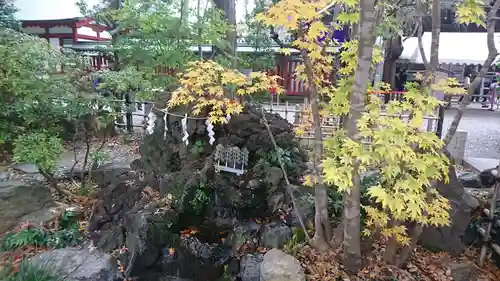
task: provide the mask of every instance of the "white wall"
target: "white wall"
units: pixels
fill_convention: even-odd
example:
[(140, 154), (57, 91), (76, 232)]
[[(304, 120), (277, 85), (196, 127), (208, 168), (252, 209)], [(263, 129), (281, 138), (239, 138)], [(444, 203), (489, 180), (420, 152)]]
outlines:
[(56, 34), (72, 34), (73, 32), (72, 28), (71, 27), (61, 26), (55, 26), (50, 28), (49, 29), (49, 33)]
[(83, 26), (77, 29), (77, 33), (80, 35), (95, 36), (97, 36), (97, 32), (93, 31), (92, 28)]
[(103, 38), (110, 39), (112, 38), (110, 34), (106, 31), (104, 31), (100, 33), (100, 37)]
[(26, 33), (35, 34), (45, 34), (46, 31), (45, 28), (37, 27), (25, 27), (27, 28), (23, 28), (23, 29)]
[(52, 46), (57, 49), (59, 49), (60, 45), (60, 39), (58, 38), (49, 38), (49, 41)]

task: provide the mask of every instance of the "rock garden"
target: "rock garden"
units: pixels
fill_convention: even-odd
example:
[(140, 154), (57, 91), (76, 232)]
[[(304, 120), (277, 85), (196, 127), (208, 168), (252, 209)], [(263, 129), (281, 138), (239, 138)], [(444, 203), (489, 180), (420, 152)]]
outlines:
[[(290, 280), (316, 279), (327, 274), (325, 270), (341, 272), (341, 268), (335, 263), (319, 267), (336, 258), (333, 252), (325, 256), (304, 245), (304, 235), (299, 221), (309, 226), (314, 223), (314, 198), (311, 188), (302, 185), (303, 177), (308, 170), (307, 153), (299, 147), (292, 126), (277, 114), (266, 114), (266, 119), (277, 144), (285, 158), (286, 175), (293, 189), (288, 188), (266, 128), (262, 122), (261, 109), (247, 105), (243, 112), (215, 130), (216, 143), (228, 147), (239, 147), (249, 152), (241, 175), (223, 170), (217, 146), (210, 145), (204, 122), (195, 120), (188, 123), (189, 144), (185, 145), (180, 117), (163, 118), (162, 112), (158, 110), (153, 133), (126, 145), (122, 139), (106, 146), (109, 151), (123, 151), (113, 158), (91, 168), (93, 187), (91, 193), (77, 195), (89, 199), (77, 203), (69, 197), (61, 197), (31, 166), (15, 164), (9, 169), (11, 179), (4, 178), (0, 184), (1, 200), (2, 260), (17, 270), (34, 265), (77, 281), (146, 280), (237, 280), (246, 281), (271, 280), (275, 277)], [(472, 254), (469, 248), (463, 256), (466, 245), (477, 241), (466, 235), (480, 220), (471, 217), (484, 201), (477, 194), (478, 189), (486, 193), (491, 184), (473, 173), (458, 173), (443, 190), (449, 190), (455, 207), (452, 227), (447, 229), (426, 228), (421, 239), (422, 248), (409, 264), (409, 269), (425, 277), (425, 267), (432, 266), (438, 271), (443, 267), (443, 276), (455, 276), (453, 280), (473, 280), (458, 276), (480, 273), (465, 257)], [(68, 166), (58, 167), (59, 185), (67, 186), (67, 181), (80, 182), (78, 168)], [(331, 194), (329, 207), (333, 214), (339, 214), (340, 199), (339, 195)], [(377, 177), (377, 172), (364, 174), (364, 185), (371, 185)], [(425, 252), (424, 248), (447, 252), (436, 256)], [(492, 234), (494, 240), (498, 238), (496, 230)], [(381, 249), (370, 249), (373, 254)]]
[[(495, 216), (494, 187), (499, 178), (496, 167), (475, 175), (456, 166), (447, 148), (462, 115), (458, 114), (443, 139), (430, 123), (441, 120), (439, 94), (464, 94), (464, 90), (454, 78), (435, 81), (438, 55), (433, 53), (422, 74), (417, 73), (397, 100), (384, 101), (374, 89), (391, 90), (391, 84), (368, 81), (375, 76), (374, 67), (385, 60), (378, 47), (373, 45), (375, 23), (405, 26), (396, 15), (400, 5), (370, 0), (358, 2), (304, 1), (295, 0), (261, 1), (247, 21), (248, 42), (256, 41), (254, 34), (279, 45), (283, 56), (267, 51), (239, 55), (235, 30), (235, 0), (217, 1), (203, 9), (189, 7), (190, 1), (107, 1), (104, 7), (78, 6), (94, 29), (109, 33), (110, 43), (78, 54), (78, 48), (55, 48), (45, 40), (16, 29), (13, 4), (9, 1), (1, 7), (10, 17), (0, 17), (0, 163), (0, 281), (435, 281), (500, 281), (500, 259), (494, 248), (500, 244), (500, 225)], [(292, 118), (267, 112), (257, 98), (291, 93), (290, 85), (300, 85), (307, 98)], [(466, 0), (457, 15), (461, 23), (485, 24), (480, 3)], [(491, 24), (500, 2), (493, 1), (488, 17), (488, 47), (494, 45)], [(340, 26), (360, 33), (341, 43), (334, 37)], [(285, 48), (277, 31), (286, 29), (295, 49)], [(101, 62), (96, 69), (88, 69), (88, 57)], [(148, 101), (142, 114), (134, 113), (140, 101)], [(396, 56), (387, 64), (382, 69), (395, 69)], [(301, 146), (306, 135), (312, 147)], [(434, 0), (432, 10), (442, 6)], [(139, 116), (144, 123), (133, 122)]]

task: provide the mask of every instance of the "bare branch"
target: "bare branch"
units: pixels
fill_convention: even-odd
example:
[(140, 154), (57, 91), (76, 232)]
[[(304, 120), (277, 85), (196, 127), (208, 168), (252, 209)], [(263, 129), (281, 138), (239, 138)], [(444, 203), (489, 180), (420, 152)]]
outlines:
[[(473, 95), (476, 88), (480, 86), (481, 81), (496, 58), (499, 54), (495, 46), (494, 36), (495, 30), (495, 22), (496, 14), (500, 6), (500, 0), (494, 0), (494, 3), (491, 9), (487, 15), (487, 36), (488, 56), (483, 65), (478, 75), (474, 79), (468, 89), (468, 96)], [(463, 116), (464, 111), (470, 102), (470, 98), (465, 97), (461, 102), (456, 114), (454, 118), (444, 139), (444, 143), (446, 147), (450, 143), (456, 132), (459, 124)]]
[(410, 38), (415, 37), (415, 35), (417, 35), (418, 30), (419, 32), (419, 27), (421, 26), (419, 21), (418, 21), (416, 22), (415, 22), (413, 30), (410, 35), (411, 36), (408, 36), (402, 41), (403, 43)]
[(422, 39), (423, 31), (423, 22), (422, 5), (421, 0), (417, 0), (417, 8), (418, 18), (417, 22), (418, 26), (417, 27), (418, 45), (422, 60), (424, 65), (426, 69), (430, 69), (429, 63), (427, 59), (423, 45)]

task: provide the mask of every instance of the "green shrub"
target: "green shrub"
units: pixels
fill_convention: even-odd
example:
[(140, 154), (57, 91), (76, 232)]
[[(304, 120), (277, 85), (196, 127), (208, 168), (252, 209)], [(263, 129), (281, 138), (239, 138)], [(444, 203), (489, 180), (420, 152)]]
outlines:
[(55, 249), (76, 246), (83, 241), (83, 236), (78, 229), (78, 224), (72, 212), (64, 212), (60, 219), (60, 228), (54, 231), (49, 231), (42, 229), (29, 226), (18, 231), (5, 234), (0, 242), (0, 251), (11, 251), (21, 247), (29, 245), (49, 247)]
[(14, 160), (19, 163), (22, 162), (33, 163), (39, 168), (41, 172), (53, 172), (56, 167), (60, 154), (63, 152), (64, 148), (61, 141), (58, 137), (52, 136), (43, 132), (38, 132), (21, 135), (14, 141)]

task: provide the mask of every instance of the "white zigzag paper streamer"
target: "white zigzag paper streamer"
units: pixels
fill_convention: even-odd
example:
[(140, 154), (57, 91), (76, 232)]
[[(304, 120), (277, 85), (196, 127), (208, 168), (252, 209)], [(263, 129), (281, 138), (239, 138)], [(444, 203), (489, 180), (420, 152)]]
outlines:
[(155, 115), (152, 110), (148, 115), (148, 122), (146, 130), (149, 135), (154, 133), (154, 126), (156, 118), (156, 115)]
[(168, 129), (168, 125), (167, 121), (168, 109), (165, 109), (164, 112), (163, 120), (164, 122), (164, 138), (165, 140), (167, 135)]
[(231, 118), (231, 116), (232, 115), (228, 114), (226, 116), (226, 121), (229, 122)]
[(214, 127), (208, 118), (205, 123), (207, 127), (206, 129), (208, 133), (209, 139), (209, 143), (211, 146), (215, 142), (215, 138), (213, 137), (215, 134), (215, 132), (213, 130)]
[(186, 113), (184, 117), (181, 121), (183, 133), (184, 134), (182, 139), (185, 143), (187, 145), (189, 144), (189, 140), (188, 139), (189, 135), (187, 131), (187, 115)]

